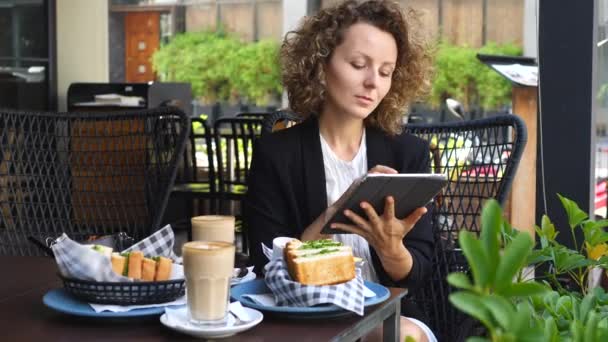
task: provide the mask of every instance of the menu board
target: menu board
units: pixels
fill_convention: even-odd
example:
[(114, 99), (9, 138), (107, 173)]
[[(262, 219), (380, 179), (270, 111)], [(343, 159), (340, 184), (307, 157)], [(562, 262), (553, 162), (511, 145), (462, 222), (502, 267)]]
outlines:
[(514, 56), (499, 56), (478, 54), (477, 57), (480, 61), (484, 63), (512, 82), (516, 85), (538, 87), (538, 66), (534, 58)]

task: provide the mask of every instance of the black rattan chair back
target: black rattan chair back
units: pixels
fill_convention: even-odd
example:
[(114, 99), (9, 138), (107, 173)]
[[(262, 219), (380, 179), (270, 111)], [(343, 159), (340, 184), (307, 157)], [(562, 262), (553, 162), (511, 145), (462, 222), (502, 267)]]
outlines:
[(432, 329), (438, 334), (439, 340), (452, 340), (456, 336), (465, 317), (449, 304), (448, 297), (451, 290), (447, 283), (446, 278), (449, 273), (457, 271), (468, 272), (468, 265), (458, 246), (458, 232), (463, 229), (479, 233), (481, 209), (485, 199), (493, 198), (504, 204), (527, 140), (527, 133), (523, 121), (514, 115), (504, 115), (489, 118), (469, 121), (435, 124), (408, 124), (404, 130), (428, 141), (431, 149), (431, 170), (436, 173), (445, 173), (449, 181), (443, 193), (436, 198), (433, 214), (433, 225), (436, 247), (433, 263), (432, 277), (428, 285), (417, 291), (413, 298), (422, 308), (429, 317)]
[(219, 213), (232, 215), (236, 216), (237, 234), (242, 236), (242, 251), (246, 253), (248, 248), (246, 229), (241, 219), (242, 202), (247, 190), (247, 178), (250, 166), (254, 143), (261, 133), (263, 120), (258, 118), (239, 117), (221, 118), (214, 123), (214, 136), (217, 166), (219, 201)]
[(265, 135), (277, 130), (289, 127), (302, 122), (302, 118), (296, 114), (289, 111), (283, 110), (278, 110), (264, 117), (264, 120), (262, 130), (262, 135)]
[(172, 107), (134, 112), (114, 113), (46, 113), (0, 112), (0, 209), (2, 213), (0, 224), (0, 255), (43, 255), (42, 251), (26, 240), (30, 236), (40, 240), (58, 236), (65, 232), (72, 239), (83, 240), (93, 235), (104, 235), (123, 232), (138, 240), (159, 228), (167, 202), (169, 191), (175, 178), (178, 159), (183, 151), (189, 130), (189, 121), (184, 113)]
[(235, 117), (233, 118), (221, 118), (215, 121), (214, 128), (214, 136), (217, 165), (218, 187), (221, 198), (228, 199), (242, 196), (246, 192), (247, 178), (251, 161), (254, 142), (261, 135), (262, 120), (258, 118)]
[(257, 119), (263, 119), (267, 116), (271, 114), (271, 112), (240, 112), (236, 114), (236, 117), (252, 118)]
[(210, 128), (205, 119), (199, 118), (191, 118), (191, 124), (192, 124), (188, 143), (184, 153), (181, 167), (178, 170), (178, 175), (174, 186), (172, 190), (172, 195), (177, 196), (184, 197), (189, 200), (190, 206), (193, 199), (203, 199), (208, 201), (208, 209), (205, 213), (216, 213), (217, 209), (218, 187), (218, 182), (216, 174), (216, 156), (215, 154), (213, 132)]

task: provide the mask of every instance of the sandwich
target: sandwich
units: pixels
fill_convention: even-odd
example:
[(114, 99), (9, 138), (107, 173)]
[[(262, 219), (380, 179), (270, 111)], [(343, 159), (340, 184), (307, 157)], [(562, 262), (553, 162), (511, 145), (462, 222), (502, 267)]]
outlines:
[(141, 251), (135, 251), (121, 254), (117, 253), (112, 253), (111, 258), (112, 268), (115, 273), (132, 278), (136, 280), (151, 281), (160, 281), (167, 280), (170, 278), (172, 267), (172, 260), (168, 258), (159, 256), (152, 258), (146, 258)]
[(314, 240), (305, 242), (295, 239), (286, 244), (284, 251), (284, 256), (290, 276), (293, 280), (305, 285), (330, 285), (343, 283), (354, 279), (356, 275), (355, 270), (355, 261), (351, 247), (343, 245), (342, 243), (328, 239), (318, 240)]

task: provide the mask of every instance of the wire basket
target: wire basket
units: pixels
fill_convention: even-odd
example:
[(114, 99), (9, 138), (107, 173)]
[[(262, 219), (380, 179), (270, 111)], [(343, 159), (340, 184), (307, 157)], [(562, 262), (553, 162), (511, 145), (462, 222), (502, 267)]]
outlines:
[(92, 303), (122, 305), (135, 305), (163, 303), (172, 301), (184, 295), (186, 287), (185, 283), (185, 279), (179, 279), (163, 281), (147, 282), (102, 282), (83, 280), (65, 277), (60, 274), (59, 275), (63, 282), (65, 290), (76, 297), (87, 302)]

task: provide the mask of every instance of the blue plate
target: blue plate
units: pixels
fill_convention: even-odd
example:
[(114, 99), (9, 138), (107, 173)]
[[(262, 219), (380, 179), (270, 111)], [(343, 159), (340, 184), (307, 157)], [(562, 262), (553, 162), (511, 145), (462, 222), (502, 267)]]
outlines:
[[(346, 310), (335, 305), (319, 305), (311, 307), (305, 307), (267, 306), (256, 303), (242, 295), (251, 294), (260, 294), (271, 293), (270, 289), (266, 285), (264, 279), (257, 279), (257, 280), (235, 286), (231, 290), (231, 296), (233, 300), (238, 300), (245, 306), (252, 308), (271, 314), (279, 314), (283, 317), (312, 318), (312, 319), (344, 316), (354, 314), (354, 313)], [(385, 287), (376, 283), (365, 281), (364, 284), (377, 295), (366, 299), (364, 305), (366, 307), (378, 304), (386, 300), (390, 295), (389, 290)]]
[(43, 302), (46, 306), (57, 311), (68, 314), (79, 316), (102, 318), (114, 318), (135, 317), (159, 315), (163, 314), (165, 310), (164, 306), (159, 307), (136, 309), (124, 312), (111, 312), (107, 311), (96, 313), (89, 304), (79, 300), (65, 291), (63, 288), (51, 290), (44, 295)]

